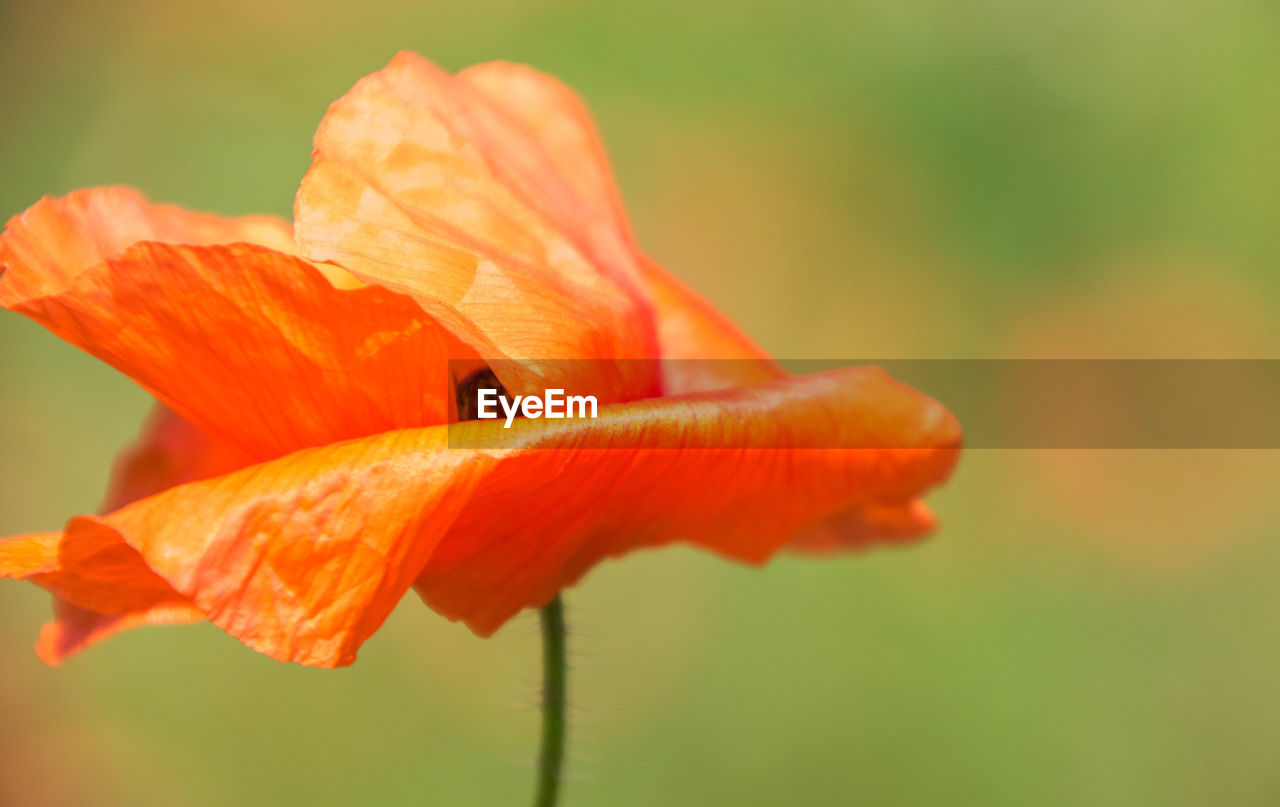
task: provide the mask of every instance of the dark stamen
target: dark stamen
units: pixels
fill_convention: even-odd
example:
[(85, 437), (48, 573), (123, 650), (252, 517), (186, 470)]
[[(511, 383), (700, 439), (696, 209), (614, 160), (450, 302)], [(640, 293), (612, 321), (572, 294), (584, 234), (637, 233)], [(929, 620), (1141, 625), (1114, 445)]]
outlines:
[(483, 389), (496, 389), (500, 398), (510, 399), (507, 391), (490, 368), (486, 366), (471, 373), (456, 384), (456, 402), (459, 421), (472, 420), (478, 419), (478, 390)]

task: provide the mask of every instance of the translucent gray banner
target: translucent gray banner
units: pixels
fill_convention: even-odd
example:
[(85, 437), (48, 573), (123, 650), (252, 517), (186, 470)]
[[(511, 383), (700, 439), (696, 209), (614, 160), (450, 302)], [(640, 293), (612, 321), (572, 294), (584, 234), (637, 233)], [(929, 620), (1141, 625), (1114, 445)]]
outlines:
[[(873, 366), (944, 405), (961, 424), (966, 449), (1280, 449), (1280, 360), (1210, 359), (1143, 360), (1012, 359), (1008, 360), (852, 359), (848, 360), (712, 361), (507, 361), (492, 363), (498, 377), (521, 377), (524, 390), (538, 392), (539, 378), (568, 396), (607, 392), (610, 380), (655, 378), (668, 387), (706, 389), (685, 395), (691, 418), (759, 419), (769, 405), (758, 396), (777, 393), (774, 416), (780, 421), (806, 417), (804, 394), (796, 393), (797, 377), (822, 376), (835, 405), (828, 411), (816, 408), (813, 417), (877, 419), (877, 393), (852, 397), (843, 412), (840, 384), (865, 384), (866, 378), (850, 368)], [(803, 432), (805, 448), (919, 448), (905, 430), (881, 429), (878, 443), (864, 429), (854, 441), (832, 421), (829, 440), (821, 440), (822, 426)], [(553, 424), (515, 426), (510, 431), (540, 429), (539, 447), (581, 446), (581, 429), (572, 416)], [(492, 437), (478, 440), (476, 428), (463, 424), (449, 444), (458, 447), (494, 446)], [(694, 447), (673, 437), (670, 447), (731, 448), (742, 430), (730, 428), (722, 446), (704, 435)], [(724, 405), (743, 398), (732, 389), (753, 388), (759, 406)], [(497, 378), (478, 375), (474, 364), (457, 364), (455, 379)], [(617, 410), (600, 395), (598, 418)], [(797, 425), (792, 422), (778, 444), (785, 445)], [(677, 417), (665, 410), (653, 409), (654, 417)], [(527, 440), (512, 434), (513, 446)], [(903, 404), (887, 402), (884, 412)], [(602, 382), (593, 390), (592, 378)]]

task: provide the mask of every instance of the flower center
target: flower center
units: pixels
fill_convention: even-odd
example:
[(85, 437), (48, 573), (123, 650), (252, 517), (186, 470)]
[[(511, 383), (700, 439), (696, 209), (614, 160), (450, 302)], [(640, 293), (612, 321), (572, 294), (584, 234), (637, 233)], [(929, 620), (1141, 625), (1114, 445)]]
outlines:
[(472, 372), (456, 384), (456, 404), (459, 421), (474, 420), (479, 418), (479, 389), (496, 389), (501, 398), (510, 398), (507, 392), (490, 367), (485, 366)]

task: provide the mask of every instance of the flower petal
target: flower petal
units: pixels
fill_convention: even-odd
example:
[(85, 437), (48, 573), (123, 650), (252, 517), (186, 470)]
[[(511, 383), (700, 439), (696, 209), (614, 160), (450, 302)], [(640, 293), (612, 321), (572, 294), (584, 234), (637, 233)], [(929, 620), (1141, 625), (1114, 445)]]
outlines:
[(188, 484), (145, 499), (101, 519), (83, 518), (136, 551), (152, 571), (220, 627), (249, 646), (277, 659), (325, 667), (350, 664), (360, 644), (380, 626), (415, 578), (489, 461), (484, 456), (446, 450), (443, 427), (393, 432), (304, 451), (214, 479)]
[(210, 438), (179, 415), (162, 404), (157, 404), (145, 423), (136, 443), (121, 453), (112, 472), (110, 486), (100, 512), (111, 512), (135, 501), (188, 482), (215, 477), (253, 464), (253, 457), (230, 444)]
[(936, 528), (936, 518), (921, 500), (909, 500), (904, 502), (886, 501), (875, 501), (841, 512), (813, 525), (788, 544), (787, 549), (802, 553), (819, 554), (860, 549), (879, 543), (907, 543), (923, 538)]
[[(446, 422), (449, 410), (448, 337), (411, 299), (379, 288), (337, 289), (311, 265), (295, 257), (249, 244), (195, 247), (142, 242), (77, 273), (65, 271), (68, 264), (10, 262), (0, 282), (0, 304), (36, 320), (56, 334), (125, 372), (201, 431), (260, 461), (298, 449), (394, 429)], [(34, 242), (26, 216), (5, 230), (3, 244)]]
[(29, 580), (53, 593), (55, 618), (42, 629), (36, 653), (46, 664), (57, 664), (87, 646), (118, 631), (143, 624), (154, 624), (201, 620), (203, 615), (146, 566), (139, 554), (93, 518), (73, 518), (64, 532), (29, 535), (0, 540), (0, 577)]
[(782, 380), (760, 387), (645, 401), (602, 409), (597, 420), (517, 421), (510, 433), (478, 420), (455, 426), (454, 444), (521, 445), (500, 456), (427, 564), (415, 587), (431, 607), (487, 636), (522, 608), (540, 606), (602, 559), (642, 547), (686, 541), (745, 562), (761, 563), (814, 523), (885, 500), (907, 501), (946, 478), (955, 462), (961, 432), (953, 417), (940, 405), (871, 367)]
[[(302, 182), (295, 205), (295, 234), (310, 258), (336, 261), (361, 277), (413, 295), (434, 317), (487, 358), (568, 359), (654, 358), (657, 351), (651, 310), (638, 281), (638, 260), (616, 215), (580, 217), (579, 196), (533, 130), (495, 104), (471, 79), (451, 76), (414, 54), (400, 54), (384, 69), (367, 77), (331, 106), (317, 132), (313, 165)], [(658, 394), (656, 369), (643, 362), (622, 363), (609, 375), (564, 361), (548, 365), (567, 378), (507, 377), (500, 380), (514, 393), (547, 383), (615, 402)]]
[(771, 382), (785, 375), (768, 356), (723, 314), (649, 258), (639, 255), (633, 243), (625, 210), (602, 142), (585, 105), (571, 89), (552, 76), (519, 64), (492, 61), (460, 71), (457, 78), (477, 89), (535, 139), (545, 160), (515, 177), (525, 198), (541, 201), (544, 212), (563, 228), (580, 230), (594, 247), (593, 252), (627, 272), (647, 294), (655, 313), (659, 351), (663, 362), (663, 393), (678, 394)]
[[(158, 403), (144, 426), (137, 443), (124, 451), (117, 460), (101, 512), (111, 512), (135, 501), (179, 485), (228, 473), (252, 463), (252, 459), (234, 447), (209, 438), (180, 416)], [(179, 600), (175, 591), (172, 597), (123, 614), (99, 612), (75, 605), (54, 595), (54, 619), (42, 629), (36, 653), (46, 664), (57, 665), (84, 649), (118, 632), (147, 625), (163, 625), (195, 622), (205, 619), (203, 613), (188, 603)]]
[(0, 266), (7, 270), (4, 283), (9, 297), (32, 298), (55, 293), (71, 284), (79, 274), (141, 240), (200, 245), (240, 242), (254, 243), (282, 252), (296, 252), (289, 223), (267, 215), (231, 219), (187, 210), (175, 206), (151, 204), (136, 190), (119, 186), (82, 189), (58, 199), (45, 198), (7, 223), (0, 245)]
[[(457, 77), (474, 85), (533, 134), (553, 162), (560, 184), (528, 182), (525, 189), (530, 196), (560, 201), (552, 209), (587, 225), (589, 232), (598, 233), (605, 250), (630, 247), (630, 234), (624, 207), (614, 181), (603, 144), (586, 109), (575, 93), (554, 77), (521, 65), (497, 62), (478, 65), (462, 71)], [(777, 381), (787, 374), (729, 319), (649, 257), (641, 255), (639, 279), (655, 311), (664, 393), (670, 395), (757, 385)], [(909, 536), (918, 537), (931, 531), (935, 524), (922, 502), (893, 503), (873, 502), (836, 515), (797, 538), (793, 549), (812, 552), (861, 547), (876, 539), (902, 540)]]
[(182, 599), (168, 584), (148, 567), (136, 550), (119, 540), (117, 535), (92, 516), (81, 516), (70, 520), (63, 532), (26, 535), (0, 540), (0, 577), (32, 581), (69, 603), (105, 614), (123, 614)]
[(431, 606), (487, 635), (522, 608), (539, 606), (606, 556), (683, 540), (746, 562), (761, 563), (808, 525), (867, 502), (910, 499), (946, 477), (955, 459), (960, 430), (942, 406), (870, 368), (786, 380), (752, 389), (657, 399), (602, 408), (596, 420), (522, 420), (510, 431), (499, 421), (474, 421), (447, 428), (487, 449), (448, 448), (446, 427), (405, 430), (308, 450), (223, 476), (174, 488), (106, 516), (74, 518), (63, 537), (35, 536), (0, 542), (0, 570), (31, 577), (81, 608), (137, 620), (143, 607), (188, 604), (249, 646), (278, 659), (320, 666), (347, 665), (413, 582)]
[(40, 574), (55, 571), (58, 567), (58, 542), (62, 533), (43, 533), (20, 535), (0, 540), (0, 577), (21, 580)]
[(622, 277), (637, 280), (636, 253), (625, 209), (617, 189), (605, 148), (585, 105), (574, 91), (552, 76), (518, 63), (490, 62), (475, 65), (459, 72), (455, 80), (483, 96), (501, 123), (494, 126), (495, 134), (505, 138), (494, 146), (500, 158), (495, 167), (518, 195), (561, 231), (573, 235), (595, 262)]
[(57, 660), (95, 638), (136, 624), (195, 619), (200, 613), (249, 646), (279, 660), (328, 667), (350, 664), (359, 646), (378, 628), (409, 587), (490, 460), (476, 453), (448, 451), (444, 427), (399, 431), (300, 452), (216, 478), (175, 487), (103, 517), (83, 516), (72, 519), (64, 533), (21, 536), (0, 541), (0, 575), (33, 581), (73, 608), (59, 607), (57, 623), (46, 630), (40, 646), (43, 655)]
[(80, 607), (55, 597), (54, 606), (55, 618), (42, 628), (36, 647), (37, 656), (46, 664), (56, 666), (82, 650), (118, 632), (146, 625), (184, 624), (204, 620), (204, 614), (189, 604), (178, 602), (160, 604), (125, 614), (105, 614)]
[(652, 259), (646, 258), (642, 264), (647, 288), (656, 311), (660, 349), (663, 360), (663, 387), (668, 394), (707, 391), (768, 383), (787, 376), (785, 371), (730, 320), (694, 291), (668, 273)]

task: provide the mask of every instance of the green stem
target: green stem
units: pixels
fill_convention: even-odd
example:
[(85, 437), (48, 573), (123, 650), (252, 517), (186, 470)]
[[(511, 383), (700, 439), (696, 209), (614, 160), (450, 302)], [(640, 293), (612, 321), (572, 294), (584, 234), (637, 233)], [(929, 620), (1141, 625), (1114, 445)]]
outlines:
[(565, 713), (566, 709), (566, 631), (561, 597), (557, 596), (540, 611), (543, 642), (543, 665), (544, 671), (542, 735), (538, 769), (538, 779), (534, 807), (555, 807), (560, 785), (566, 733)]

